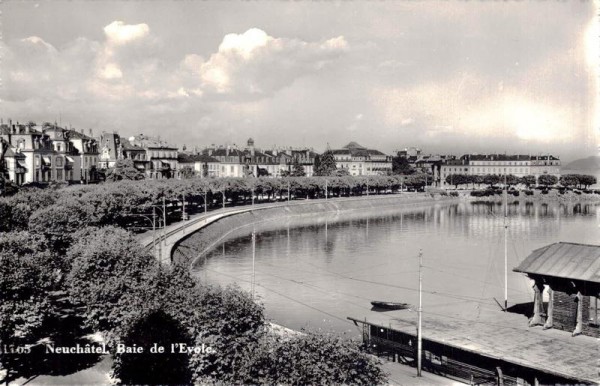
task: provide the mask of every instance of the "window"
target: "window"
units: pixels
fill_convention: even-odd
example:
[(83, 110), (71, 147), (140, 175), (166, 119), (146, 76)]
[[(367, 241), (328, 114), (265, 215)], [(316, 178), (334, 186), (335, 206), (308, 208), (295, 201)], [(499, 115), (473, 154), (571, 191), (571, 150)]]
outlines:
[(62, 157), (56, 157), (55, 161), (56, 167), (62, 167), (63, 165), (63, 161)]
[(57, 169), (56, 172), (56, 180), (58, 181), (62, 181), (63, 179), (63, 170), (61, 169)]

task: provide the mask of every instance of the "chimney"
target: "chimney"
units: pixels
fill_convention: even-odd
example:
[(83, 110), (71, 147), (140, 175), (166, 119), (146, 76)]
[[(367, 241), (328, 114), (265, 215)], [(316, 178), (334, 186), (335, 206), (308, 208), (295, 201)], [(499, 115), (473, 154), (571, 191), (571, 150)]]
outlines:
[(91, 127), (89, 130), (89, 136), (92, 137), (93, 137), (93, 133)]

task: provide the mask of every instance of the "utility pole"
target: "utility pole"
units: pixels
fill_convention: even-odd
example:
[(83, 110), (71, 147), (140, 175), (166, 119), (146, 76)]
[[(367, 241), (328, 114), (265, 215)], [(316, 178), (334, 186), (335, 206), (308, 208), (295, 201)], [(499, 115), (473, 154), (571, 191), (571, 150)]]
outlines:
[(221, 191), (222, 195), (222, 208), (225, 209), (225, 200), (226, 202), (225, 194), (224, 190)]
[(508, 257), (507, 234), (508, 227), (507, 216), (507, 179), (506, 170), (505, 168), (504, 181), (504, 287), (505, 285), (504, 292), (504, 311), (507, 312), (508, 285), (508, 281), (507, 279), (508, 273)]
[(419, 252), (419, 298), (418, 319), (417, 342), (417, 376), (421, 378), (422, 354), (422, 272), (421, 274), (422, 268), (422, 249)]

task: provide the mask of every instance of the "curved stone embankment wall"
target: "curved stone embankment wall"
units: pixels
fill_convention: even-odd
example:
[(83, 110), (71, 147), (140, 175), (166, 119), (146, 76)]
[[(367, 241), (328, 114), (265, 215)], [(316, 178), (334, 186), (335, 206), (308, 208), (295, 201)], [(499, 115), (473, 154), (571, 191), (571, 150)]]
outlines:
[(457, 197), (443, 197), (438, 195), (421, 194), (413, 195), (376, 196), (345, 200), (311, 201), (302, 204), (261, 209), (234, 214), (211, 223), (179, 241), (172, 249), (172, 257), (174, 262), (188, 264), (192, 264), (199, 257), (203, 255), (215, 246), (230, 237), (239, 236), (239, 230), (253, 224), (292, 217), (320, 215), (330, 213), (376, 209), (384, 210), (388, 208), (419, 206), (427, 206), (438, 203), (458, 202)]

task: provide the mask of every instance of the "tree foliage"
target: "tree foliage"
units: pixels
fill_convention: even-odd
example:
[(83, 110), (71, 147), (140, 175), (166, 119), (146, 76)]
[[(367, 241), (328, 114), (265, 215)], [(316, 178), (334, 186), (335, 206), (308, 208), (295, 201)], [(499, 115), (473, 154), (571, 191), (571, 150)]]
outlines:
[(102, 228), (87, 228), (80, 231), (74, 237), (76, 241), (67, 253), (68, 257), (72, 262), (72, 267), (67, 279), (69, 295), (73, 303), (85, 306), (84, 316), (86, 325), (97, 331), (111, 331), (128, 319), (128, 314), (132, 312), (130, 296), (143, 286), (158, 265), (153, 256), (141, 250), (139, 243), (131, 234), (124, 230), (110, 226)]
[(330, 176), (334, 175), (337, 168), (336, 162), (332, 151), (327, 149), (320, 157), (318, 167), (315, 163), (315, 176)]
[(115, 165), (107, 170), (106, 175), (106, 181), (112, 182), (124, 180), (140, 180), (145, 178), (145, 174), (136, 168), (135, 168), (133, 160), (129, 159), (122, 159), (116, 161)]
[(529, 189), (531, 186), (536, 184), (536, 177), (533, 175), (527, 175), (520, 178), (520, 183), (524, 185)]
[(298, 158), (295, 158), (292, 165), (292, 169), (291, 176), (296, 177), (303, 177), (307, 174), (306, 173), (304, 169), (304, 166), (299, 163)]
[(540, 175), (538, 178), (538, 183), (546, 187), (554, 185), (558, 183), (558, 179), (555, 175), (543, 174), (545, 175)]
[(384, 384), (388, 376), (379, 368), (379, 360), (361, 352), (360, 347), (357, 343), (331, 334), (308, 333), (296, 336), (289, 339), (267, 337), (254, 351), (253, 356), (249, 362), (250, 370), (247, 378), (237, 381), (245, 383), (264, 384), (307, 385), (315, 384), (326, 385), (339, 385), (343, 384), (360, 385), (371, 385)]
[(404, 157), (397, 156), (392, 158), (392, 172), (395, 174), (408, 175), (413, 174), (416, 172), (414, 168), (410, 165), (407, 158), (405, 157)]

